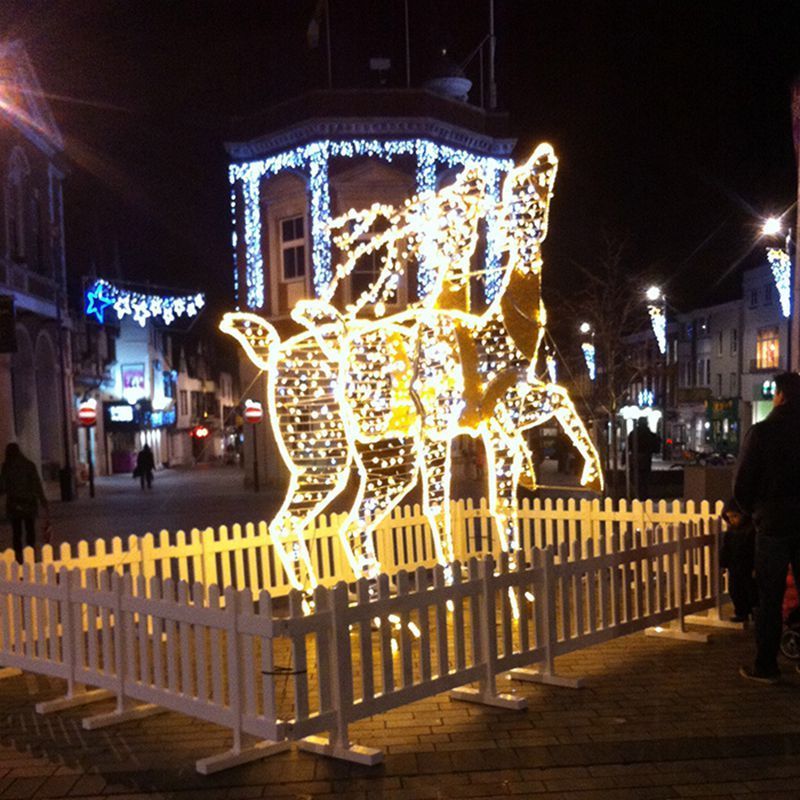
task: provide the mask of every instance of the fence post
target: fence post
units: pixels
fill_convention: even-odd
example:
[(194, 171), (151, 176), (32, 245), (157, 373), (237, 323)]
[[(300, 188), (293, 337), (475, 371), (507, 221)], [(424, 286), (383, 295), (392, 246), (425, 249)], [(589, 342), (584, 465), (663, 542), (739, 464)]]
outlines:
[(450, 692), (450, 697), (459, 700), (515, 710), (524, 710), (527, 706), (527, 700), (510, 693), (498, 694), (496, 684), (497, 637), (494, 568), (495, 560), (489, 555), (479, 562), (473, 558), (469, 565), (469, 581), (478, 583), (480, 591), (478, 609), (478, 619), (473, 621), (473, 625), (476, 629), (477, 644), (476, 663), (485, 669), (477, 689), (467, 686), (456, 688)]
[(515, 679), (567, 688), (582, 688), (586, 682), (584, 678), (575, 678), (557, 675), (554, 666), (554, 651), (557, 644), (556, 613), (556, 579), (553, 547), (549, 546), (544, 550), (534, 550), (534, 567), (541, 576), (539, 585), (534, 581), (537, 645), (544, 648), (544, 657), (541, 665), (536, 669), (514, 669), (510, 672)]
[(348, 713), (353, 705), (352, 659), (348, 615), (348, 587), (344, 582), (339, 582), (330, 590), (320, 589), (315, 593), (316, 607), (312, 614), (328, 615), (327, 655), (321, 651), (318, 656), (324, 667), (319, 670), (319, 680), (330, 680), (327, 693), (336, 720), (331, 727), (329, 737), (311, 736), (301, 739), (298, 743), (298, 749), (369, 766), (383, 762), (383, 753), (379, 749), (350, 744), (348, 737)]
[(674, 543), (673, 557), (671, 561), (673, 572), (673, 599), (676, 609), (676, 620), (667, 627), (660, 626), (646, 629), (645, 634), (649, 636), (657, 636), (702, 642), (709, 642), (708, 634), (687, 631), (685, 625), (686, 615), (685, 611), (684, 572), (684, 562), (686, 531), (686, 522), (678, 523), (677, 531), (673, 525), (669, 527), (669, 540)]
[(249, 590), (238, 590), (229, 586), (225, 591), (224, 625), (228, 673), (228, 686), (233, 742), (231, 749), (223, 753), (198, 760), (195, 769), (201, 774), (206, 775), (254, 761), (288, 749), (291, 744), (287, 741), (260, 741), (248, 747), (243, 747), (244, 736), (243, 723), (244, 710), (243, 703), (243, 669), (254, 669), (254, 663), (243, 664), (239, 625), (241, 613), (242, 593), (246, 594), (245, 602), (252, 602)]
[(112, 630), (114, 653), (114, 666), (117, 682), (116, 696), (117, 700), (116, 709), (111, 712), (84, 718), (81, 723), (84, 729), (93, 730), (164, 713), (168, 710), (154, 704), (145, 704), (133, 706), (127, 701), (125, 695), (128, 660), (127, 643), (128, 630), (125, 622), (122, 599), (124, 586), (131, 584), (115, 571), (111, 576), (111, 591), (113, 595), (113, 616), (114, 624)]
[(59, 601), (62, 626), (62, 658), (68, 667), (67, 692), (65, 696), (36, 704), (36, 709), (38, 714), (46, 714), (112, 698), (114, 692), (99, 689), (88, 691), (76, 679), (77, 655), (75, 612), (73, 605), (76, 601), (80, 609), (80, 601), (73, 600), (73, 587), (77, 584), (80, 589), (80, 573), (78, 569), (69, 570), (63, 566), (59, 571), (59, 585), (62, 589), (62, 596)]

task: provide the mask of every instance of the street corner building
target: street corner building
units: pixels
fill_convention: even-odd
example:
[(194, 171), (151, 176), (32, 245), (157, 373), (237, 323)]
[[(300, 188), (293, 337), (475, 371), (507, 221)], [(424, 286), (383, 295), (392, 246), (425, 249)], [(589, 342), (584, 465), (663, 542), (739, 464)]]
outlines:
[(21, 41), (0, 41), (0, 167), (2, 186), (0, 197), (0, 393), (0, 449), (13, 439), (38, 466), (46, 480), (56, 480), (67, 456), (70, 426), (67, 408), (70, 378), (69, 358), (64, 343), (63, 323), (66, 299), (62, 185), (65, 175), (64, 141), (50, 111), (33, 66)]

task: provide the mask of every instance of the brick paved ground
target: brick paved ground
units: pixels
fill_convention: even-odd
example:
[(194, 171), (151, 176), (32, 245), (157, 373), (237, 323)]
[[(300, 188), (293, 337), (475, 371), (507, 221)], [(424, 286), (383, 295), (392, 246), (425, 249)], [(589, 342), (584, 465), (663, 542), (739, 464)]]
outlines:
[(503, 681), (530, 700), (527, 712), (500, 711), (453, 701), (442, 695), (360, 723), (352, 728), (353, 741), (386, 749), (386, 763), (376, 768), (358, 767), (302, 753), (287, 753), (207, 778), (195, 774), (194, 760), (227, 749), (230, 740), (223, 729), (172, 713), (102, 731), (84, 732), (79, 719), (103, 706), (39, 717), (33, 703), (62, 693), (64, 683), (28, 674), (0, 682), (0, 798), (249, 798), (337, 798), (401, 800), (460, 798), (538, 797), (569, 800), (672, 798), (691, 797), (797, 799), (800, 795), (800, 727), (797, 720), (800, 679), (786, 664), (784, 685), (765, 688), (742, 681), (735, 670), (752, 652), (749, 632), (715, 630), (709, 645), (635, 635), (558, 660), (561, 672), (588, 677), (588, 687), (577, 691)]

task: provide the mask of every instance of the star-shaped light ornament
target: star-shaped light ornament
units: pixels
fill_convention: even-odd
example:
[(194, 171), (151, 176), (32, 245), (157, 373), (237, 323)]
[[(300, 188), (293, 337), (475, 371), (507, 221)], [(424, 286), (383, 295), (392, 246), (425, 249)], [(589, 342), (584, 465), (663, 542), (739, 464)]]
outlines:
[(114, 303), (114, 299), (104, 294), (104, 285), (100, 283), (96, 283), (86, 294), (86, 303), (85, 312), (87, 316), (94, 316), (100, 324), (104, 324), (104, 317), (106, 308)]
[(132, 312), (130, 300), (130, 295), (125, 294), (118, 296), (114, 304), (114, 309), (117, 315), (118, 319), (122, 320), (126, 315), (130, 315)]
[(141, 327), (145, 327), (147, 320), (151, 317), (146, 300), (142, 300), (133, 302), (133, 315), (134, 319)]
[(200, 292), (193, 295), (176, 296), (152, 294), (145, 294), (121, 288), (103, 279), (97, 279), (86, 289), (86, 314), (95, 316), (100, 323), (104, 323), (104, 311), (109, 306), (113, 306), (113, 310), (119, 320), (130, 314), (142, 328), (147, 324), (148, 320), (159, 321), (168, 326), (179, 316), (195, 317), (206, 304), (205, 296)]

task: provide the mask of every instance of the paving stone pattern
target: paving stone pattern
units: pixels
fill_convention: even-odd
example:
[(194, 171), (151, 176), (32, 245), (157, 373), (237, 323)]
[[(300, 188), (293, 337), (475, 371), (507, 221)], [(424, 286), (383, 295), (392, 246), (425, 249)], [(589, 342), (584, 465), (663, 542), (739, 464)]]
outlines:
[(634, 635), (557, 660), (559, 672), (588, 678), (588, 686), (580, 691), (501, 681), (530, 701), (526, 712), (501, 711), (450, 700), (445, 694), (353, 725), (351, 740), (385, 749), (387, 759), (380, 767), (360, 767), (293, 751), (206, 778), (195, 773), (194, 760), (227, 749), (231, 739), (224, 729), (172, 713), (100, 731), (83, 731), (80, 717), (110, 709), (111, 702), (43, 717), (35, 714), (34, 703), (63, 693), (63, 681), (27, 674), (0, 682), (0, 798), (185, 798), (191, 800), (262, 797), (320, 800), (327, 798), (399, 800), (525, 797), (572, 800), (710, 797), (787, 799), (800, 797), (800, 675), (784, 663), (784, 684), (773, 688), (747, 683), (737, 675), (737, 666), (752, 655), (751, 633), (732, 630), (713, 631), (709, 645)]

